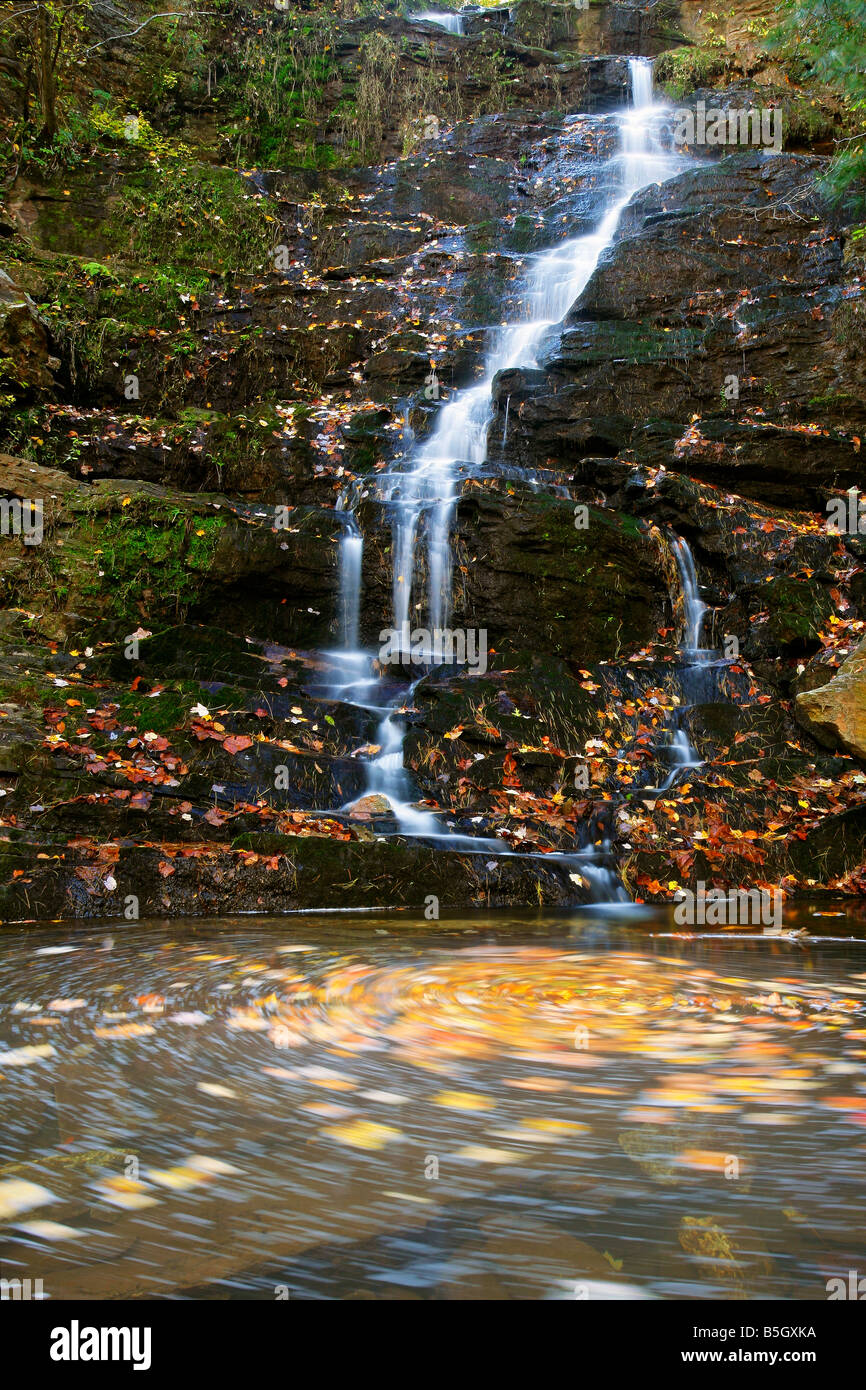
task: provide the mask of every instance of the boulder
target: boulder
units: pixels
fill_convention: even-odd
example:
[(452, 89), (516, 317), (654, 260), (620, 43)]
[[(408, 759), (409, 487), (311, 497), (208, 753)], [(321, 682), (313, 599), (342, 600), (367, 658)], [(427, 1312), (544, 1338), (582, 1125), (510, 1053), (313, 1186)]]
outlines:
[(795, 702), (795, 712), (801, 724), (821, 742), (830, 747), (840, 746), (862, 760), (866, 760), (866, 641), (842, 663), (833, 679), (825, 685), (797, 695)]

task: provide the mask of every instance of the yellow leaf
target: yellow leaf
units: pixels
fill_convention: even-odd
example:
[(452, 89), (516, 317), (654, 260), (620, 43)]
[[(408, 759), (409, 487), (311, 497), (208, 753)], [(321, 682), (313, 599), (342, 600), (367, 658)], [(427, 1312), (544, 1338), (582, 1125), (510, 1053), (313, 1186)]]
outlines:
[(459, 1110), (470, 1111), (488, 1110), (493, 1108), (493, 1101), (482, 1095), (459, 1091), (443, 1091), (433, 1098), (433, 1103), (442, 1106)]
[(359, 1120), (326, 1128), (322, 1132), (344, 1144), (367, 1150), (377, 1150), (382, 1148), (393, 1139), (400, 1137), (400, 1131), (389, 1126), (369, 1121)]

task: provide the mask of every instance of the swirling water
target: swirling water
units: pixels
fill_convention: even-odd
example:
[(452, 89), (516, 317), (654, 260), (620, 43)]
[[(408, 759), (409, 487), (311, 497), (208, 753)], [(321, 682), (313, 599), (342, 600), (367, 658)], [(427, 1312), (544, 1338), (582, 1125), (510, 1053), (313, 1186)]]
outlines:
[(832, 907), (786, 914), (785, 937), (750, 928), (695, 937), (660, 914), (484, 915), (425, 924), (411, 915), (310, 915), (291, 919), (6, 928), (0, 1019), (0, 1273), (42, 1279), (46, 1297), (319, 1298), (824, 1298), (826, 1280), (866, 1266), (862, 1174), (866, 1116), (866, 962), (863, 921)]

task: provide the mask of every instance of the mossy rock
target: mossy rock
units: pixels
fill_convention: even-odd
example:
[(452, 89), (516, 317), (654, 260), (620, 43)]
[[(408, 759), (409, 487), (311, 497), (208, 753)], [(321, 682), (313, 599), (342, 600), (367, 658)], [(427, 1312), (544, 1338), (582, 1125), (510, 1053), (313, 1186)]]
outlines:
[(770, 618), (766, 625), (768, 644), (777, 651), (799, 651), (808, 649), (819, 642), (821, 629), (835, 612), (835, 606), (827, 590), (815, 581), (802, 581), (783, 576), (772, 580), (760, 589), (760, 596), (770, 609)]

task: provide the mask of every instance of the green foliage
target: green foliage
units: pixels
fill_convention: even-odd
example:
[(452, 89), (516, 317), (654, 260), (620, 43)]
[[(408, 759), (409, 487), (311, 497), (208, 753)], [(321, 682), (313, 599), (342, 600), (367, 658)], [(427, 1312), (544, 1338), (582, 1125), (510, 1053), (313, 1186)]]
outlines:
[(656, 61), (655, 78), (674, 99), (680, 100), (697, 89), (708, 86), (725, 73), (729, 60), (716, 46), (684, 47), (662, 53)]
[(97, 260), (91, 260), (83, 263), (82, 270), (84, 274), (94, 280), (103, 279), (117, 283), (117, 278), (110, 269)]
[(863, 59), (866, 40), (866, 0), (781, 0), (779, 7), (780, 22), (770, 36), (769, 44), (786, 59), (795, 80), (813, 79), (825, 83), (840, 95), (850, 118), (852, 133), (838, 142), (837, 150), (823, 183), (828, 194), (836, 201), (853, 192), (857, 206), (866, 208), (866, 72)]
[(7, 67), (15, 76), (21, 114), (28, 125), (35, 113), (30, 110), (34, 100), (38, 111), (37, 129), (40, 142), (50, 144), (57, 135), (60, 117), (60, 108), (65, 88), (84, 50), (91, 14), (90, 0), (41, 0), (37, 3), (29, 3), (25, 0), (3, 0), (0, 10), (3, 36), (11, 39), (12, 50)]
[(102, 104), (94, 104), (89, 113), (71, 124), (73, 130), (77, 130), (81, 137), (106, 141), (112, 145), (121, 145), (126, 142), (145, 153), (150, 159), (186, 158), (191, 153), (188, 147), (178, 141), (168, 139), (157, 133), (145, 116), (139, 113), (122, 114)]
[[(190, 341), (186, 326), (190, 302), (210, 284), (206, 273), (184, 275), (171, 269), (143, 269), (132, 276), (121, 263), (110, 269), (98, 261), (77, 262), (70, 256), (38, 298), (41, 308), (48, 314), (63, 357), (68, 363), (73, 382), (94, 389), (107, 362), (115, 360), (132, 337), (159, 345), (159, 337), (150, 339), (150, 331), (169, 331), (171, 345), (182, 353)], [(52, 464), (61, 442), (54, 434), (46, 434), (37, 456), (32, 449), (33, 431), (28, 426), (24, 438), (14, 439), (10, 426), (8, 434), (0, 431), (0, 447)], [(172, 372), (169, 377), (175, 386), (179, 378)]]
[(411, 56), (415, 61), (410, 65), (400, 61), (408, 56), (405, 40), (400, 44), (388, 35), (375, 31), (365, 35), (360, 47), (360, 68), (354, 90), (344, 101), (340, 111), (343, 142), (348, 149), (362, 156), (375, 156), (388, 132), (396, 128), (402, 135), (402, 154), (408, 155), (416, 151), (424, 139), (425, 118), (433, 115), (451, 119), (460, 114), (456, 95), (449, 92), (445, 74), (436, 63), (431, 45), (426, 42), (413, 48)]
[(287, 14), (285, 23), (276, 27), (269, 24), (246, 36), (229, 57), (224, 85), (234, 98), (231, 109), (233, 120), (223, 131), (239, 164), (246, 162), (271, 167), (294, 161), (318, 168), (334, 161), (334, 149), (322, 142), (320, 114), (329, 84), (333, 82), (339, 95), (342, 73), (333, 53), (337, 22), (332, 15), (323, 13)]
[(139, 258), (193, 274), (252, 273), (261, 269), (277, 239), (278, 226), (267, 199), (248, 188), (240, 175), (231, 170), (201, 165), (178, 165), (173, 162), (148, 169), (137, 179), (127, 179), (115, 225), (124, 245), (122, 249)]

